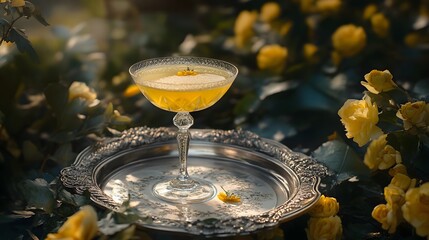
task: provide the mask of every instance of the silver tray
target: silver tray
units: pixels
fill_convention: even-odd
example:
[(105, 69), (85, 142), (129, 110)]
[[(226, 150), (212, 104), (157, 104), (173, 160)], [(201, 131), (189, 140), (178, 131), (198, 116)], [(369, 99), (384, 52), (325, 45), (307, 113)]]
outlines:
[(272, 227), (305, 213), (320, 197), (318, 189), (320, 178), (329, 174), (328, 169), (306, 155), (292, 151), (280, 143), (260, 137), (252, 132), (239, 130), (191, 130), (192, 138), (189, 151), (188, 168), (190, 176), (211, 181), (219, 192), (224, 190), (231, 191), (240, 196), (241, 202), (237, 204), (230, 204), (220, 201), (216, 196), (205, 203), (184, 205), (167, 203), (154, 197), (151, 192), (153, 184), (166, 176), (178, 175), (178, 154), (175, 138), (176, 130), (171, 128), (151, 128), (143, 127), (126, 130), (120, 136), (107, 139), (87, 148), (79, 154), (74, 163), (61, 171), (61, 181), (66, 187), (74, 189), (78, 193), (89, 191), (91, 200), (97, 204), (115, 211), (121, 211), (124, 201), (133, 207), (141, 218), (137, 223), (143, 227), (158, 230), (209, 236), (224, 236), (251, 233), (264, 228)]

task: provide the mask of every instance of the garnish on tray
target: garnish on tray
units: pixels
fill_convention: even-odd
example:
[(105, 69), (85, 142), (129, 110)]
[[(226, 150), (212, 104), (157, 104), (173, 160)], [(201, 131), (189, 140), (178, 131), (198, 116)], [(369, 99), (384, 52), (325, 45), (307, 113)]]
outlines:
[(221, 187), (223, 190), (223, 192), (220, 192), (217, 196), (220, 200), (226, 203), (239, 203), (241, 202), (241, 198), (237, 195), (236, 194), (226, 190), (221, 186)]

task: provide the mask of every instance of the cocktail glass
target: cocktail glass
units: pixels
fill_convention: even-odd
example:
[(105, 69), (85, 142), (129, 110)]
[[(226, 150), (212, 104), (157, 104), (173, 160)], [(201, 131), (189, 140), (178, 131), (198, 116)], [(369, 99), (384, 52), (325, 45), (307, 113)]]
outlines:
[(187, 170), (187, 159), (190, 137), (189, 129), (193, 124), (193, 118), (190, 113), (208, 108), (217, 102), (231, 86), (238, 73), (238, 69), (233, 65), (227, 62), (220, 60), (208, 58), (184, 56), (169, 57), (149, 59), (138, 62), (134, 64), (130, 67), (129, 71), (135, 83), (139, 88), (145, 97), (154, 105), (164, 110), (177, 113), (173, 119), (174, 125), (178, 128), (177, 137), (180, 166), (178, 177), (167, 178), (155, 184), (152, 189), (155, 196), (161, 199), (169, 202), (185, 204), (190, 203), (198, 203), (206, 201), (210, 199), (216, 194), (216, 190), (213, 184), (205, 180), (190, 177)]

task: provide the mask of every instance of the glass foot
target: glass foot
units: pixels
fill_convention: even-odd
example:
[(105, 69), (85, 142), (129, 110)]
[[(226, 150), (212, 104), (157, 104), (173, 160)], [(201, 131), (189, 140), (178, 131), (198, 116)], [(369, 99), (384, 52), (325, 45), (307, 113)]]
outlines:
[(210, 183), (206, 181), (200, 179), (196, 180), (189, 180), (193, 182), (179, 187), (172, 187), (172, 185), (178, 185), (174, 183), (178, 179), (166, 179), (166, 180), (159, 182), (154, 185), (152, 189), (155, 196), (163, 200), (168, 202), (185, 204), (192, 203), (199, 203), (207, 201), (214, 197), (216, 194), (216, 188)]

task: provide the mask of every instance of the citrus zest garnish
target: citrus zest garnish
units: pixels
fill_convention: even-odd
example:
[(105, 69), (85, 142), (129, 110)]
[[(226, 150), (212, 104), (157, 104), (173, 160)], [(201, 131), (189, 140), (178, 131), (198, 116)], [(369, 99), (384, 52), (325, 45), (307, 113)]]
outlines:
[(187, 69), (182, 71), (179, 71), (175, 74), (178, 76), (192, 76), (197, 75), (197, 72), (192, 69), (191, 70), (188, 66)]
[(226, 191), (221, 185), (221, 187), (224, 191), (225, 192), (220, 192), (217, 196), (220, 200), (226, 203), (239, 203), (241, 202), (241, 198), (237, 195), (228, 191)]

